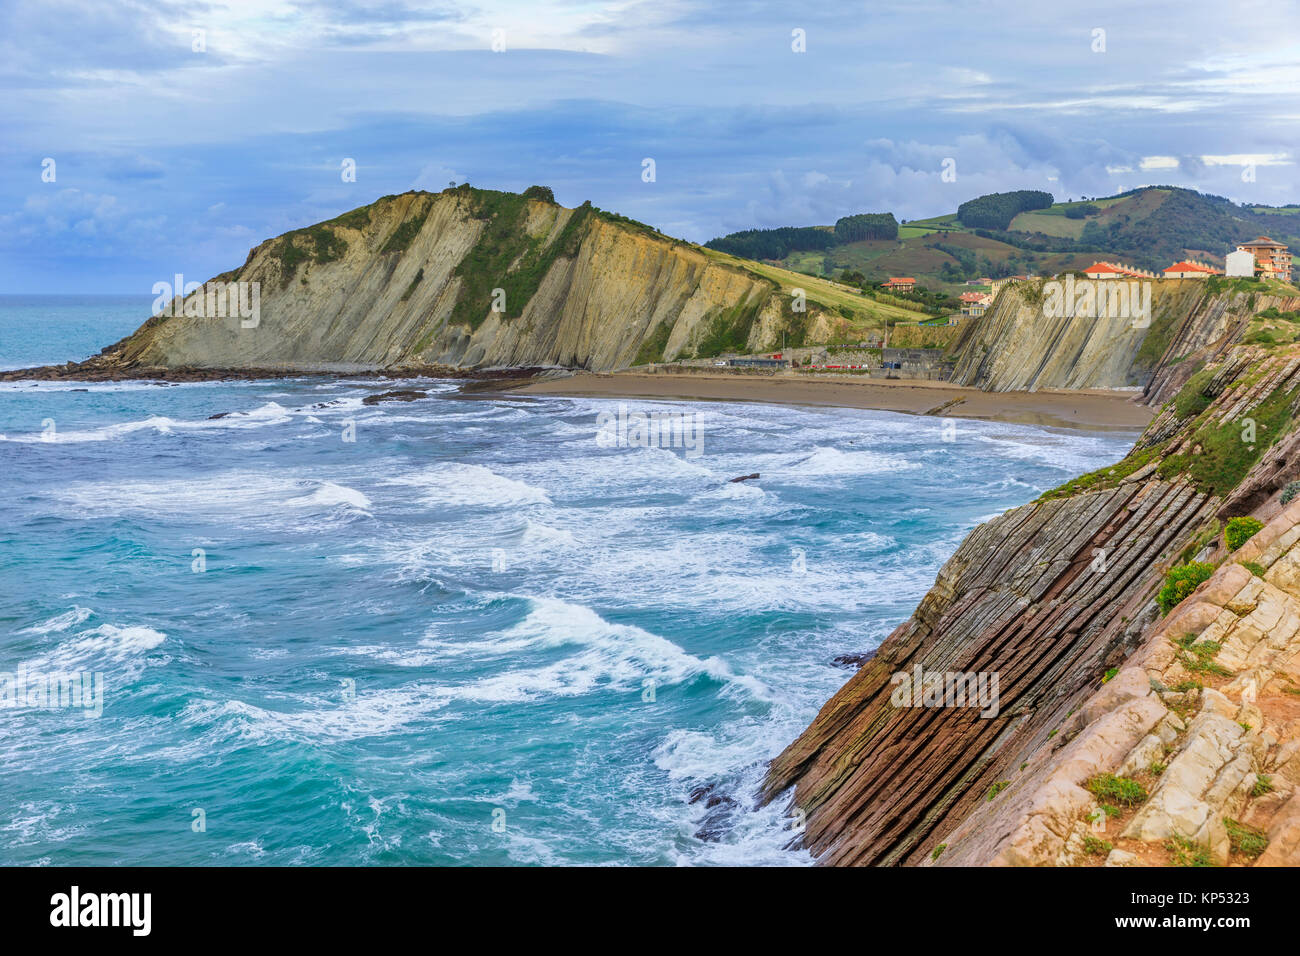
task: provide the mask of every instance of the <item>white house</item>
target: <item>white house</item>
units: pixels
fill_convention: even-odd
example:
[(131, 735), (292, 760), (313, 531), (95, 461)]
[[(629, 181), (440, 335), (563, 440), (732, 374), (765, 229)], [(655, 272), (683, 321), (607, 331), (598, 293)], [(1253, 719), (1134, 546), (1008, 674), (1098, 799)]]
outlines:
[(1225, 274), (1229, 277), (1253, 277), (1255, 273), (1255, 256), (1251, 251), (1239, 249), (1226, 255), (1225, 260), (1226, 265)]

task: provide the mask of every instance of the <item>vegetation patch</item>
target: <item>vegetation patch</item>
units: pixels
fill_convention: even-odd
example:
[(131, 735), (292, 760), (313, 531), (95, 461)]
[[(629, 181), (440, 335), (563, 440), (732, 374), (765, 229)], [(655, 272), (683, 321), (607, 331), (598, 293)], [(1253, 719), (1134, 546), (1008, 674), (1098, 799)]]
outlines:
[(1230, 818), (1224, 817), (1223, 822), (1228, 834), (1232, 851), (1250, 859), (1255, 859), (1263, 853), (1268, 844), (1268, 839), (1263, 831)]
[(1291, 408), (1299, 388), (1288, 392), (1276, 391), (1239, 420), (1220, 425), (1213, 422), (1202, 422), (1188, 440), (1193, 448), (1200, 448), (1199, 454), (1191, 452), (1171, 456), (1163, 460), (1157, 470), (1161, 478), (1171, 479), (1180, 474), (1187, 474), (1198, 491), (1223, 498), (1235, 488), (1273, 442), (1286, 431), (1292, 419)]
[(1225, 527), (1224, 538), (1229, 551), (1235, 552), (1260, 530), (1263, 526), (1262, 522), (1252, 517), (1244, 516), (1230, 519)]
[(1010, 781), (997, 781), (991, 787), (986, 800), (991, 802), (994, 799), (1004, 790), (1010, 785)]
[(1086, 787), (1099, 801), (1103, 800), (1125, 806), (1134, 806), (1146, 800), (1148, 796), (1146, 789), (1138, 781), (1108, 773), (1095, 775), (1086, 782)]
[(783, 227), (771, 229), (745, 230), (711, 240), (704, 245), (708, 248), (746, 259), (782, 260), (795, 251), (824, 251), (836, 245), (839, 241), (833, 231), (820, 227)]
[(712, 357), (728, 352), (744, 352), (747, 347), (748, 338), (762, 306), (762, 296), (753, 296), (751, 302), (742, 301), (721, 309), (711, 318), (704, 334), (697, 344), (696, 358)]
[(673, 326), (672, 322), (664, 319), (654, 330), (651, 334), (642, 344), (634, 360), (632, 365), (641, 365), (660, 362), (664, 360), (664, 354)]
[(1050, 208), (1055, 201), (1050, 192), (1032, 190), (1021, 190), (1011, 192), (990, 194), (962, 203), (957, 209), (957, 218), (964, 226), (972, 228), (977, 227), (994, 230), (1005, 230), (1019, 213), (1030, 210)]
[(423, 278), (423, 269), (421, 267), (401, 297), (401, 301), (407, 301), (413, 294)]
[(309, 260), (318, 263), (325, 263), (341, 259), (348, 247), (346, 240), (336, 234), (328, 224), (319, 224), (314, 226), (288, 233), (282, 237), (270, 251), (270, 255), (281, 262), (283, 283), (287, 285), (301, 263)]
[(381, 255), (395, 252), (405, 252), (424, 226), (428, 214), (427, 210), (416, 216), (404, 220), (393, 232), (380, 250)]
[(1217, 373), (1217, 368), (1204, 368), (1194, 373), (1174, 399), (1175, 410), (1180, 419), (1194, 418), (1204, 412), (1213, 401), (1213, 396), (1207, 395), (1205, 391)]
[(594, 213), (591, 204), (586, 202), (572, 213), (559, 235), (547, 246), (543, 237), (532, 237), (525, 230), (529, 201), (519, 194), (466, 188), (471, 197), (473, 217), (487, 221), (478, 241), (456, 268), (455, 274), (461, 278), (459, 293), (448, 322), (476, 329), (485, 320), (492, 305), (495, 289), (504, 290), (505, 306), (503, 317), (508, 319), (520, 316), (553, 263), (560, 258), (571, 258), (576, 255), (588, 218)]
[(1178, 656), (1178, 660), (1189, 673), (1198, 674), (1208, 674), (1221, 677), (1233, 677), (1233, 672), (1217, 663), (1214, 658), (1221, 649), (1221, 643), (1210, 641), (1195, 643), (1197, 635), (1189, 634), (1173, 642), (1183, 650)]
[(1175, 835), (1165, 842), (1164, 847), (1171, 855), (1171, 865), (1179, 867), (1212, 867), (1216, 866), (1207, 848), (1203, 847), (1180, 835)]
[(1300, 481), (1291, 481), (1283, 489), (1280, 498), (1280, 503), (1284, 505), (1288, 504), (1300, 494)]
[(1091, 835), (1085, 835), (1083, 842), (1083, 847), (1085, 854), (1097, 856), (1105, 856), (1109, 854), (1114, 847), (1110, 842)]
[(1102, 468), (1075, 478), (1056, 488), (1042, 494), (1038, 500), (1049, 500), (1059, 498), (1067, 498), (1083, 492), (1114, 487), (1119, 484), (1122, 480), (1154, 460), (1162, 450), (1161, 446), (1153, 446), (1132, 453), (1114, 465)]
[(328, 222), (331, 224), (352, 229), (361, 230), (370, 223), (370, 206), (363, 206), (343, 214)]

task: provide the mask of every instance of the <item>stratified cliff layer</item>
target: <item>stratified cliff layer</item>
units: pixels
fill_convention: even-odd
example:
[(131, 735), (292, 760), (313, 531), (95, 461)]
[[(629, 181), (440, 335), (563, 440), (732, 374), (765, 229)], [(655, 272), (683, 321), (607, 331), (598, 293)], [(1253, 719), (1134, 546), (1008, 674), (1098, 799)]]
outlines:
[[(1300, 862), (1300, 758), (1300, 578), (1291, 549), (1300, 539), (1300, 506), (1281, 507), (1279, 492), (1299, 477), (1300, 349), (1239, 346), (1196, 374), (1154, 421), (1125, 461), (1073, 481), (974, 530), (945, 566), (915, 613), (823, 708), (811, 726), (773, 762), (764, 789), (764, 799), (788, 798), (807, 815), (802, 842), (829, 864), (1045, 864), (1100, 861), (1166, 863), (1179, 851), (1226, 860), (1243, 825), (1271, 840), (1260, 862)], [(899, 676), (921, 674), (997, 674), (999, 699), (996, 717), (969, 706), (910, 706), (894, 697)], [(1213, 578), (1165, 619), (1153, 599), (1168, 568), (1193, 556), (1221, 565)], [(1109, 830), (1089, 818), (1105, 773), (1138, 780), (1144, 799), (1114, 808)], [(1250, 514), (1272, 523), (1236, 555), (1228, 556), (1219, 533), (1226, 518)]]
[(1144, 387), (1147, 403), (1160, 405), (1183, 385), (1197, 362), (1217, 358), (1241, 337), (1253, 315), (1272, 306), (1286, 312), (1300, 306), (1300, 297), (1221, 280), (1151, 280), (1149, 323), (1115, 315), (1098, 317), (1053, 315), (1045, 306), (1042, 280), (1005, 286), (986, 314), (964, 323), (950, 350), (956, 360), (952, 382), (992, 391)]
[[(870, 299), (846, 295), (825, 281), (752, 265), (657, 233), (648, 227), (592, 207), (564, 208), (546, 198), (462, 187), (437, 193), (414, 192), (385, 198), (337, 218), (269, 240), (253, 249), (242, 267), (217, 277), (154, 316), (131, 336), (64, 374), (84, 377), (178, 369), (259, 372), (560, 366), (604, 370), (680, 357), (755, 350), (822, 340), (850, 317), (872, 322)], [(258, 291), (259, 315), (253, 320), (213, 305), (209, 293), (232, 282)]]

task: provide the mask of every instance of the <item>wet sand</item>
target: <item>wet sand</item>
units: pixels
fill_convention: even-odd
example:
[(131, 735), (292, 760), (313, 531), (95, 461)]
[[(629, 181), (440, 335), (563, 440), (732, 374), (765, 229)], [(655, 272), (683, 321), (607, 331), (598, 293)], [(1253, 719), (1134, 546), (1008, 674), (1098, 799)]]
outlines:
[(1140, 430), (1153, 418), (1152, 410), (1134, 403), (1137, 393), (1099, 390), (1045, 390), (1033, 392), (992, 392), (940, 382), (893, 379), (860, 380), (848, 377), (754, 376), (702, 373), (649, 374), (634, 372), (586, 373), (528, 384), (514, 391), (525, 394), (592, 397), (738, 401), (861, 408), (1038, 425), (1106, 430)]

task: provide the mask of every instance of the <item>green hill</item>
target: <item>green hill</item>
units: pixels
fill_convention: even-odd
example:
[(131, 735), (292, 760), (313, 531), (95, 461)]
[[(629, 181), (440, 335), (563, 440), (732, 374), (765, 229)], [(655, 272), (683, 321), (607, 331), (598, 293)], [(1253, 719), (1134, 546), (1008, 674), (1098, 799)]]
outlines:
[(1110, 197), (1088, 197), (1066, 202), (1050, 202), (1049, 194), (1028, 190), (977, 197), (961, 204), (957, 212), (898, 224), (891, 236), (888, 226), (857, 234), (843, 226), (849, 222), (893, 223), (891, 213), (845, 216), (835, 225), (747, 231), (709, 241), (708, 247), (778, 264), (793, 271), (823, 276), (857, 272), (870, 284), (897, 275), (913, 276), (932, 289), (955, 293), (969, 279), (1026, 273), (1045, 274), (1085, 267), (1098, 259), (1116, 259), (1157, 272), (1176, 260), (1189, 257), (1222, 265), (1224, 255), (1239, 242), (1264, 234), (1292, 246), (1300, 246), (1300, 205), (1277, 207), (1240, 205), (1221, 197), (1173, 186), (1143, 187)]

